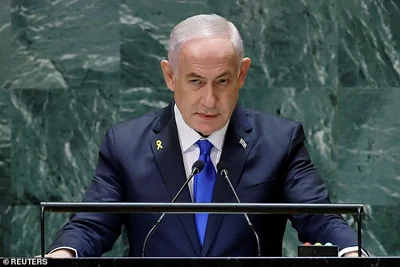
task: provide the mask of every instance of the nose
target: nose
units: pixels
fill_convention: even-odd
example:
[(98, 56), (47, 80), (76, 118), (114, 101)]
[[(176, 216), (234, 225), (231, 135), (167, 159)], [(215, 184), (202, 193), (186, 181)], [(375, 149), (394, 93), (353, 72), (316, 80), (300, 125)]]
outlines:
[(203, 89), (205, 89), (204, 95), (202, 100), (203, 104), (204, 107), (209, 108), (214, 108), (216, 104), (217, 97), (216, 96), (215, 91), (212, 85), (209, 85)]

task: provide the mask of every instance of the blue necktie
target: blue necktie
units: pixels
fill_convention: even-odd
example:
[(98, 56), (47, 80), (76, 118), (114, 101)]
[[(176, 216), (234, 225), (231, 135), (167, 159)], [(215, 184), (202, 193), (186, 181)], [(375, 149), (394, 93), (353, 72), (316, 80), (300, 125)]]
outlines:
[[(210, 153), (213, 146), (208, 140), (199, 140), (197, 143), (200, 149), (200, 155), (199, 160), (202, 160), (204, 163), (204, 167), (202, 171), (194, 177), (194, 202), (202, 202), (208, 203), (212, 201), (212, 195), (215, 182), (216, 178), (216, 173), (215, 168), (210, 158)], [(195, 218), (197, 227), (198, 234), (201, 245), (203, 245), (204, 238), (207, 225), (208, 217), (208, 213), (199, 213), (195, 214)]]

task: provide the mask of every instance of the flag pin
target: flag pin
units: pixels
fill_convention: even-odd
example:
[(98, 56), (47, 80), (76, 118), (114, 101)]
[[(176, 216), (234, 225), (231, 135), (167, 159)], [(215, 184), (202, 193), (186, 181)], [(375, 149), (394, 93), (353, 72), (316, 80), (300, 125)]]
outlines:
[(242, 137), (239, 142), (243, 147), (244, 148), (248, 147), (247, 146), (247, 144), (243, 139)]

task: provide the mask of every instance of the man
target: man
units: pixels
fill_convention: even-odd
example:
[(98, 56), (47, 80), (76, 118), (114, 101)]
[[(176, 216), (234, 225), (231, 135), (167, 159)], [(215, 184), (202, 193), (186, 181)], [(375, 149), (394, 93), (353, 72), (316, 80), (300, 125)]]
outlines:
[[(170, 36), (168, 59), (160, 62), (167, 86), (174, 93), (174, 102), (165, 108), (139, 118), (117, 124), (109, 128), (100, 147), (99, 160), (94, 176), (83, 201), (114, 202), (170, 202), (190, 173), (192, 164), (200, 158), (205, 164), (204, 168), (182, 193), (176, 202), (236, 202), (228, 184), (215, 169), (218, 162), (223, 161), (228, 166), (231, 181), (242, 202), (271, 203), (329, 203), (328, 192), (312, 163), (304, 145), (304, 133), (300, 123), (241, 108), (237, 105), (240, 90), (243, 86), (251, 62), (249, 58), (243, 58), (243, 44), (239, 33), (233, 24), (218, 15), (198, 15), (187, 19), (176, 26)], [(242, 215), (206, 214), (167, 214), (148, 242), (144, 255), (153, 257), (240, 256), (257, 256), (257, 246), (255, 238)], [(140, 256), (145, 236), (158, 219), (159, 214), (78, 213), (67, 223), (49, 249), (50, 256), (57, 257), (77, 256), (82, 257), (100, 256), (111, 249), (121, 232), (122, 225), (126, 227), (129, 240), (129, 256)], [(260, 237), (261, 256), (281, 256), (283, 237), (287, 219), (291, 220), (302, 242), (317, 242), (338, 244), (341, 255), (356, 256), (357, 244), (356, 234), (339, 215), (299, 215), (295, 216), (271, 215), (251, 215), (250, 219)]]

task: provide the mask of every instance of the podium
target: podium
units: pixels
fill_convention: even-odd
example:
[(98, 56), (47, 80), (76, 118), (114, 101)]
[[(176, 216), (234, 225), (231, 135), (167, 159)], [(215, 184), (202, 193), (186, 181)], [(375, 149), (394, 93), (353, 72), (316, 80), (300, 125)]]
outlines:
[(172, 258), (128, 257), (68, 258), (70, 259), (43, 258), (45, 251), (44, 241), (45, 233), (45, 212), (104, 212), (129, 213), (133, 212), (148, 213), (154, 212), (177, 213), (196, 213), (200, 212), (215, 213), (234, 213), (238, 214), (245, 213), (268, 214), (311, 214), (315, 213), (330, 214), (357, 214), (357, 224), (359, 255), (361, 255), (361, 216), (363, 212), (363, 205), (359, 204), (278, 204), (242, 203), (150, 203), (82, 202), (78, 203), (58, 202), (41, 202), (41, 258), (0, 258), (3, 266), (21, 265), (26, 266), (38, 266), (42, 265), (62, 267), (66, 266), (87, 267), (118, 267), (127, 266), (162, 267), (171, 265), (177, 267), (282, 267), (387, 267), (400, 266), (400, 257), (370, 257), (366, 258), (312, 257), (217, 257), (192, 258), (194, 257)]
[[(246, 213), (271, 214), (313, 214), (317, 213), (332, 214), (357, 214), (358, 246), (358, 255), (361, 256), (361, 216), (363, 212), (363, 204), (311, 204), (307, 203), (303, 204), (283, 203), (164, 203), (120, 202), (82, 202), (78, 203), (58, 202), (41, 202), (41, 255), (43, 258), (45, 253), (44, 236), (44, 230), (45, 212), (76, 212), (125, 213), (151, 213), (162, 212), (161, 216), (150, 231), (143, 242), (142, 259), (146, 258), (145, 255), (145, 249), (148, 239), (160, 223), (166, 213), (226, 213), (245, 214), (250, 228), (252, 229), (257, 240), (258, 248), (258, 256), (261, 256), (259, 239), (257, 234), (247, 217)], [(299, 256), (334, 256), (335, 252), (328, 248), (323, 250), (314, 248), (303, 255)], [(323, 251), (330, 251), (330, 253), (323, 255)], [(301, 250), (299, 248), (299, 255)]]

